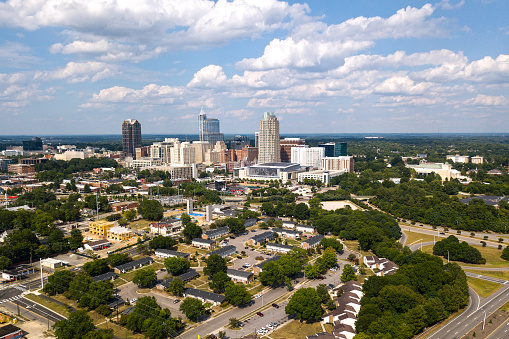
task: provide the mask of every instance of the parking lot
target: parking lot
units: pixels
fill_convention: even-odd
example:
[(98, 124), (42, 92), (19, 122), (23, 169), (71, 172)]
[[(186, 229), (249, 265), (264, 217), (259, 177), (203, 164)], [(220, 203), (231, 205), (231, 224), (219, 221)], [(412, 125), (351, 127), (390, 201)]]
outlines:
[[(239, 236), (234, 239), (229, 239), (228, 244), (236, 247), (238, 252), (233, 262), (234, 264), (232, 268), (237, 269), (241, 269), (244, 264), (248, 263), (251, 267), (261, 262), (255, 259), (257, 257), (263, 257), (265, 261), (265, 259), (272, 257), (272, 255), (263, 254), (249, 247), (246, 249), (246, 243), (248, 239), (258, 234), (265, 232), (267, 230), (256, 230), (253, 232), (249, 232), (248, 234)], [(245, 251), (247, 256), (241, 259), (237, 259), (237, 255), (238, 255), (243, 251)]]

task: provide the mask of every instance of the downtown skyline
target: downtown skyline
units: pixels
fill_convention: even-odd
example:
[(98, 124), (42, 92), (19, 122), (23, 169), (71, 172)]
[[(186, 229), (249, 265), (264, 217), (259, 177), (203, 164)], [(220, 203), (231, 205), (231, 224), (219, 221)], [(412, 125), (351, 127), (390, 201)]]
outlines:
[(27, 2), (7, 1), (0, 4), (0, 62), (0, 109), (2, 120), (0, 135), (98, 134), (116, 132), (124, 119), (132, 118), (142, 122), (144, 134), (196, 134), (198, 115), (202, 106), (208, 117), (220, 119), (224, 134), (251, 134), (258, 130), (258, 123), (264, 112), (274, 112), (280, 121), (281, 133), (502, 133), (508, 131), (509, 85), (509, 27), (505, 16), (509, 9), (509, 4), (501, 0), (468, 1), (454, 0), (437, 2), (415, 1), (393, 1), (381, 4), (377, 1), (284, 2), (271, 0), (261, 1), (141, 1), (118, 4), (114, 1), (91, 1), (70, 5), (71, 1), (52, 0)]

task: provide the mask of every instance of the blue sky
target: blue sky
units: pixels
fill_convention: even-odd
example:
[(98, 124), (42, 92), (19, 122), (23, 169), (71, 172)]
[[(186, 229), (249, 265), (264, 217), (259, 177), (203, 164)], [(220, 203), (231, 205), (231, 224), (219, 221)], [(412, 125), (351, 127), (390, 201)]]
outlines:
[(274, 111), (280, 120), (281, 133), (364, 133), (509, 132), (509, 0), (443, 0), (435, 2), (418, 1), (338, 0), (301, 2), (268, 0), (218, 1), (194, 0), (35, 0), (27, 1), (7, 0), (0, 3), (0, 135), (25, 134), (31, 135), (120, 133), (121, 122), (128, 118), (139, 119), (143, 133), (172, 134), (197, 133), (197, 116), (202, 106), (209, 117), (220, 119), (223, 133), (254, 133), (264, 111)]

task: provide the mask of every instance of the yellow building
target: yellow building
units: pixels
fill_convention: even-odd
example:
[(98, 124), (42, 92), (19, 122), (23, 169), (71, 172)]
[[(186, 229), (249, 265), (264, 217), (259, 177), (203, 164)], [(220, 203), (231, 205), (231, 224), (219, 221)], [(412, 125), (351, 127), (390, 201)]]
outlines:
[(129, 229), (125, 227), (120, 226), (116, 226), (111, 228), (107, 231), (107, 238), (111, 240), (118, 241), (122, 241), (130, 239), (132, 236), (132, 231)]
[(107, 234), (110, 228), (114, 226), (114, 222), (110, 222), (103, 220), (99, 220), (95, 221), (91, 221), (89, 224), (89, 233), (103, 236), (107, 236)]

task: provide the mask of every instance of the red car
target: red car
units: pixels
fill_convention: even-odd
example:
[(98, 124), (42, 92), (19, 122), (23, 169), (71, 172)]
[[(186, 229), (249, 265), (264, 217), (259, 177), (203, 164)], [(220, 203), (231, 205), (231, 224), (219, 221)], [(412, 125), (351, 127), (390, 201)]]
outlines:
[(257, 312), (257, 315), (261, 317), (265, 316), (262, 314), (264, 313), (259, 312)]

